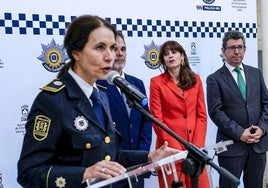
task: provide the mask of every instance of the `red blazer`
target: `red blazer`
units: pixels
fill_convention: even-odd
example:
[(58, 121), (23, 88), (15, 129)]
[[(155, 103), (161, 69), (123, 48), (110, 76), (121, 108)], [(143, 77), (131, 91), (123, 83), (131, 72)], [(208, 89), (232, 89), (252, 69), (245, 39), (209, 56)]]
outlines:
[[(187, 141), (190, 142), (199, 147), (204, 147), (205, 143), (206, 134), (207, 128), (207, 117), (206, 108), (202, 83), (199, 75), (195, 75), (197, 82), (193, 87), (187, 90), (182, 94), (179, 90), (174, 81), (169, 75), (168, 73), (164, 73), (151, 78), (150, 89), (150, 110), (153, 116), (163, 123), (168, 127), (175, 132), (181, 137)], [(180, 149), (185, 149), (182, 144), (175, 139), (159, 127), (157, 125), (153, 125), (154, 130), (157, 136), (156, 148), (160, 147), (164, 141), (168, 141), (169, 147)]]

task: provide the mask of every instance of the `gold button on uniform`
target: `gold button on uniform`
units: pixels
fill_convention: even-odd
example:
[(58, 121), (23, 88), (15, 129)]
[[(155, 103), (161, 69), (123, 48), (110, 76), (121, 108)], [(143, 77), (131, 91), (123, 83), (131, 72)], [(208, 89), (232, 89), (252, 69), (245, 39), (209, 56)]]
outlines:
[(112, 160), (111, 159), (111, 158), (108, 154), (106, 157), (105, 155), (105, 160), (108, 161)]
[(88, 149), (92, 148), (91, 147), (91, 144), (90, 143), (86, 143), (85, 147)]
[(108, 143), (106, 144), (110, 143), (111, 140), (109, 136), (106, 136), (105, 139), (105, 143)]

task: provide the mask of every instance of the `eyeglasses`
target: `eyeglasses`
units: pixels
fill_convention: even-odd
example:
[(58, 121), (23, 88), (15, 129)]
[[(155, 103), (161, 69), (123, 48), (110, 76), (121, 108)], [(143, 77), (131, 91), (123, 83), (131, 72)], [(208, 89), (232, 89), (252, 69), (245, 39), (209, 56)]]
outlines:
[(232, 46), (226, 47), (226, 49), (231, 51), (234, 52), (236, 51), (236, 49), (240, 52), (245, 49), (245, 46), (243, 45), (240, 45), (236, 46)]

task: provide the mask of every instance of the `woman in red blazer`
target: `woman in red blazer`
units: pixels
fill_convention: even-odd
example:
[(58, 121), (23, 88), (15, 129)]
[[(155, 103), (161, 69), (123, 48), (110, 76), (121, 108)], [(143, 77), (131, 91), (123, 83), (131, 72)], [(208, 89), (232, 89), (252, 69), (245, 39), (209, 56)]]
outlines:
[[(159, 60), (165, 72), (152, 78), (150, 84), (150, 110), (153, 116), (188, 142), (190, 142), (199, 147), (204, 147), (207, 128), (207, 116), (202, 83), (199, 75), (195, 74), (190, 68), (187, 56), (182, 46), (177, 41), (166, 41), (161, 47), (159, 56)], [(181, 150), (185, 150), (185, 147), (175, 139), (163, 130), (157, 126), (153, 125), (154, 130), (157, 136), (156, 144), (156, 148), (158, 148), (166, 141), (168, 141), (170, 147), (176, 148)], [(176, 167), (179, 180), (183, 181), (184, 187), (191, 188), (191, 178), (182, 173), (181, 168), (181, 164), (177, 162)], [(199, 178), (198, 187), (209, 188), (209, 182), (207, 172), (205, 168)], [(160, 188), (164, 188), (165, 185), (162, 173), (159, 169), (158, 176), (159, 184)], [(168, 186), (171, 187), (171, 184), (174, 179), (174, 174), (166, 175)]]

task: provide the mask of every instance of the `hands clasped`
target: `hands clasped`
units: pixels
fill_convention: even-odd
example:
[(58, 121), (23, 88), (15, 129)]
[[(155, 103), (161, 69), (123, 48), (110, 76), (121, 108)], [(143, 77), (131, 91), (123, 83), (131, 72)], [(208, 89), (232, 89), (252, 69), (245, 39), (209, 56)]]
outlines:
[(253, 125), (251, 125), (251, 126), (244, 130), (244, 131), (241, 137), (240, 136), (240, 140), (249, 144), (256, 143), (258, 143), (259, 142), (261, 137), (262, 137), (264, 133), (262, 129), (260, 127)]

